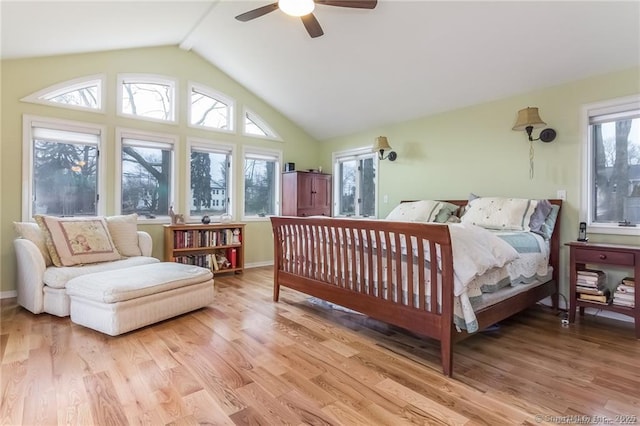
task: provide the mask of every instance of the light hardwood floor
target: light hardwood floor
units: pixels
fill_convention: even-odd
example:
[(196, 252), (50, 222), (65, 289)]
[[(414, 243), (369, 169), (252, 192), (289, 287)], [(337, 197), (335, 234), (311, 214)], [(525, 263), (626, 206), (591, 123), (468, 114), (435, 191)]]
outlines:
[(593, 424), (597, 418), (577, 418), (582, 415), (601, 416), (601, 424), (640, 424), (640, 342), (634, 338), (632, 325), (592, 316), (570, 326), (561, 326), (560, 318), (544, 307), (535, 307), (502, 323), (498, 331), (481, 333), (457, 344), (454, 349), (454, 374), (452, 380), (441, 375), (438, 342), (413, 336), (360, 315), (327, 308), (292, 290), (282, 289), (280, 303), (272, 303), (272, 268), (255, 268), (241, 274), (216, 277), (216, 301), (209, 307), (120, 336), (110, 337), (47, 314), (35, 315), (15, 306), (15, 301), (3, 302), (0, 339), (1, 363), (1, 421), (3, 425), (72, 424), (85, 425), (298, 424), (332, 425), (475, 424), (491, 425), (581, 423)]

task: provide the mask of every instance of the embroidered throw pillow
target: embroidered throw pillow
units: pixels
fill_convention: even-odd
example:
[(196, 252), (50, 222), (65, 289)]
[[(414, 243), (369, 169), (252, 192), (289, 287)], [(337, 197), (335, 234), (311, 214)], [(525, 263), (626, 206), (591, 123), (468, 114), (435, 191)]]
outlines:
[(538, 201), (534, 200), (513, 198), (489, 197), (481, 197), (469, 201), (467, 210), (460, 220), (464, 223), (469, 223), (489, 229), (505, 230), (526, 231), (530, 230), (529, 225), (531, 216), (536, 208)]
[(122, 259), (110, 235), (106, 221), (103, 217), (71, 218), (63, 218), (48, 216), (36, 215), (35, 219), (45, 236), (46, 245), (54, 265), (59, 266), (68, 266), (117, 260)]

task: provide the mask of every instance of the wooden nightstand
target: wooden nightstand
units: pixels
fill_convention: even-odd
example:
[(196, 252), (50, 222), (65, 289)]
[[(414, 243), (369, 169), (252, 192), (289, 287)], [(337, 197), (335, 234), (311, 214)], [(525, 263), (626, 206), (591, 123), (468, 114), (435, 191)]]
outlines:
[[(577, 242), (566, 243), (570, 248), (570, 278), (569, 301), (569, 323), (575, 322), (576, 307), (580, 308), (580, 315), (584, 315), (584, 308), (588, 307), (610, 311), (634, 317), (636, 338), (640, 339), (640, 294), (638, 290), (640, 277), (640, 246), (593, 243)], [(610, 304), (601, 304), (579, 299), (576, 292), (577, 271), (587, 269), (587, 265), (611, 265), (627, 267), (631, 269), (636, 282), (635, 295), (635, 307), (629, 307)]]

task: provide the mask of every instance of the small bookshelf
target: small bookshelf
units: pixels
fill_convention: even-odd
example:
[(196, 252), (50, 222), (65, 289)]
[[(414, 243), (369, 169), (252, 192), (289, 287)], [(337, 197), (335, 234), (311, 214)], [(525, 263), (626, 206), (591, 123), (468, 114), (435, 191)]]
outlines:
[(164, 226), (164, 260), (209, 268), (214, 274), (226, 272), (242, 273), (244, 266), (244, 223), (217, 223), (215, 224), (180, 224)]

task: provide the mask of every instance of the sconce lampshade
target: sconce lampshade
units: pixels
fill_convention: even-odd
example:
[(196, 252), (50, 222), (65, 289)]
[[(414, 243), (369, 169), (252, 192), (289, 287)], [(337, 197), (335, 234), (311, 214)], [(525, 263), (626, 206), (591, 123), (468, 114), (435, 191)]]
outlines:
[[(393, 151), (390, 150), (392, 149), (389, 144), (386, 136), (380, 136), (375, 139), (374, 147), (373, 145), (372, 151), (378, 153), (378, 158), (381, 160), (388, 159), (391, 161), (395, 161), (398, 155)], [(385, 156), (384, 154), (386, 150), (389, 153)]]
[(528, 107), (519, 111), (518, 112), (517, 120), (512, 130), (520, 131), (524, 130), (528, 127), (537, 128), (543, 127), (547, 124), (539, 117), (538, 108), (534, 107)]
[(391, 150), (387, 137), (383, 136), (380, 136), (375, 139), (375, 143), (372, 150), (374, 152), (378, 152), (382, 150), (382, 151)]

